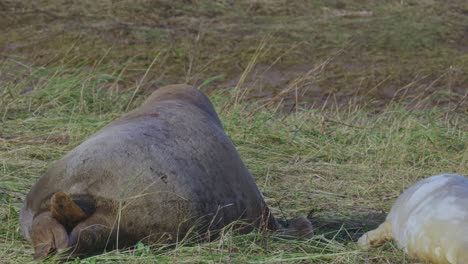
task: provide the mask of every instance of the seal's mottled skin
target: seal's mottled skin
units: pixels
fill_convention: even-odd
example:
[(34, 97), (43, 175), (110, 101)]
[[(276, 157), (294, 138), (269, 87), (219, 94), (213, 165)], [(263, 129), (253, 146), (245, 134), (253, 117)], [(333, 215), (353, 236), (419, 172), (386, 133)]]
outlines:
[(403, 192), (395, 202), (384, 223), (376, 229), (364, 234), (357, 243), (365, 247), (379, 246), (388, 240), (394, 239), (400, 247), (411, 257), (423, 261), (439, 264), (463, 264), (468, 263), (468, 179), (461, 175), (451, 174), (442, 174), (427, 178), (418, 182)]
[[(33, 242), (36, 257), (47, 256), (51, 251), (71, 247), (74, 255), (89, 254), (109, 248), (130, 246), (141, 240), (153, 243), (170, 243), (182, 238), (189, 232), (203, 234), (207, 231), (221, 228), (237, 220), (252, 224), (243, 230), (249, 231), (254, 227), (263, 227), (274, 230), (279, 228), (264, 201), (250, 173), (240, 158), (234, 146), (225, 133), (213, 106), (204, 94), (189, 85), (172, 85), (158, 89), (140, 107), (107, 125), (50, 167), (29, 192), (20, 213), (20, 228), (25, 238)], [(63, 223), (74, 216), (79, 223)], [(68, 238), (68, 243), (63, 242), (65, 234)], [(59, 214), (68, 214), (62, 218)]]

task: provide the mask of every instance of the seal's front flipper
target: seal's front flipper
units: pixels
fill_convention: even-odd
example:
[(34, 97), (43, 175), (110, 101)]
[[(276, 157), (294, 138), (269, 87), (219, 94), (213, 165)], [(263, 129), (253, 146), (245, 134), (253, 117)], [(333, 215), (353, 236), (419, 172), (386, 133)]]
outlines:
[(357, 242), (359, 246), (365, 248), (376, 247), (380, 246), (386, 242), (387, 241), (392, 239), (391, 225), (390, 222), (386, 221), (380, 225), (377, 229), (370, 231), (361, 236)]

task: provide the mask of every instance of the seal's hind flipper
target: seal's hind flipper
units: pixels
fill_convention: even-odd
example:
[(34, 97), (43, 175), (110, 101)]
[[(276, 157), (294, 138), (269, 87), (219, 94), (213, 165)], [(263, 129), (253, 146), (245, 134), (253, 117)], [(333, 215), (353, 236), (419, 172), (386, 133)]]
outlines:
[(280, 223), (280, 225), (282, 225), (278, 230), (278, 235), (284, 238), (304, 239), (308, 239), (312, 238), (314, 233), (314, 229), (310, 220), (305, 217), (300, 216), (291, 220)]
[(68, 237), (67, 233), (65, 229), (57, 220), (52, 217), (51, 213), (46, 211), (36, 216), (33, 221), (32, 226), (32, 231), (31, 238), (34, 250), (34, 258), (37, 259), (46, 257), (50, 254), (54, 252), (63, 250), (68, 247)]
[(61, 224), (69, 231), (74, 227), (80, 222), (86, 219), (88, 216), (80, 207), (77, 203), (75, 203), (69, 195), (63, 192), (57, 192), (52, 196), (50, 206), (50, 210), (54, 219), (55, 219)]

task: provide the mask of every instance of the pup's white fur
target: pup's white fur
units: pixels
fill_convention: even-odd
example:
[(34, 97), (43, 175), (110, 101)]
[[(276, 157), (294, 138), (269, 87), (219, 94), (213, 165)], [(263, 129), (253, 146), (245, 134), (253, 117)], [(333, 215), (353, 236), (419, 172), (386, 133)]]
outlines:
[(468, 264), (468, 179), (461, 175), (451, 174), (442, 174), (427, 178), (418, 182), (402, 193), (395, 202), (385, 221), (376, 229), (366, 233), (359, 239), (358, 244), (364, 247), (372, 247), (382, 245), (386, 240), (394, 239), (400, 247), (411, 257), (423, 261), (434, 263)]

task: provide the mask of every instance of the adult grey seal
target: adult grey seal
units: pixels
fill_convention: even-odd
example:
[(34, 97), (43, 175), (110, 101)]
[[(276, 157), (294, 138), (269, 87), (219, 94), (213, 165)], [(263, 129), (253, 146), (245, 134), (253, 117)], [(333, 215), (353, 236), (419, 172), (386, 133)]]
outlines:
[(295, 219), (288, 228), (282, 228), (271, 214), (250, 173), (240, 158), (233, 144), (226, 134), (211, 102), (200, 90), (187, 85), (169, 85), (156, 90), (141, 106), (109, 124), (50, 166), (29, 192), (20, 213), (20, 228), (25, 238), (33, 243), (36, 258), (43, 257), (55, 251), (70, 248), (72, 255), (88, 255), (101, 252), (106, 249), (129, 247), (142, 240), (151, 243), (173, 243), (187, 236), (196, 237), (205, 236), (232, 223), (238, 223), (240, 232), (247, 232), (255, 228), (263, 228), (309, 238), (313, 231), (310, 222), (304, 218)]

